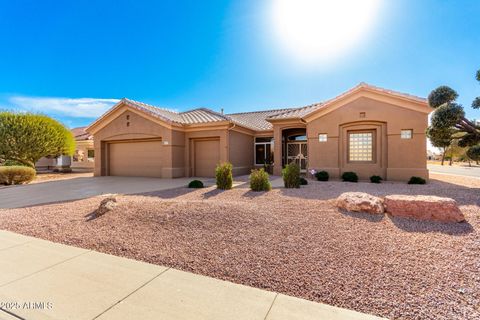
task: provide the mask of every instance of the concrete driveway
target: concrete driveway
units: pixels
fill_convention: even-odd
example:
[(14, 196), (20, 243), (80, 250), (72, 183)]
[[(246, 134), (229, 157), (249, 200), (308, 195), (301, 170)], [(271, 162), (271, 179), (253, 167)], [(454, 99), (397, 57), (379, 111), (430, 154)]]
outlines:
[[(156, 178), (134, 177), (82, 177), (65, 180), (50, 181), (28, 185), (13, 186), (0, 189), (0, 208), (14, 208), (81, 199), (108, 193), (131, 194), (164, 190), (186, 186), (193, 178), (164, 179)], [(213, 184), (213, 180), (207, 178), (201, 179), (204, 183)]]

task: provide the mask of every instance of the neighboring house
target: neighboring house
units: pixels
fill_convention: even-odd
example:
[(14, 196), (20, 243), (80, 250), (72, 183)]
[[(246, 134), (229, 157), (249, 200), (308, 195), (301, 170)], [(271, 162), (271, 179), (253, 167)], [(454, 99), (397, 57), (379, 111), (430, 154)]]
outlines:
[(72, 169), (81, 170), (92, 171), (94, 167), (94, 150), (93, 137), (84, 130), (88, 127), (80, 127), (71, 129), (71, 131), (76, 141), (76, 149), (74, 154), (72, 157), (68, 156), (61, 156), (56, 158), (52, 157), (42, 157), (35, 165), (36, 169), (41, 171), (44, 170), (52, 170), (57, 169), (63, 171)]
[(94, 168), (95, 153), (94, 148), (93, 136), (86, 132), (86, 127), (80, 127), (70, 130), (74, 136), (76, 141), (76, 149), (72, 157), (71, 162), (71, 168), (81, 170), (93, 170)]
[(266, 163), (273, 162), (273, 173), (280, 176), (283, 165), (296, 161), (304, 173), (311, 169), (328, 171), (333, 178), (338, 178), (343, 172), (354, 171), (364, 180), (375, 174), (389, 180), (406, 180), (413, 176), (428, 178), (428, 171), (426, 167), (426, 140), (427, 116), (432, 111), (425, 99), (384, 89), (363, 83), (335, 98), (324, 102), (303, 107), (231, 114), (224, 114), (203, 108), (182, 112), (175, 112), (124, 98), (86, 129), (94, 136), (95, 156), (95, 175), (144, 176), (169, 178), (189, 176), (212, 177), (217, 163), (227, 161), (232, 162), (234, 175), (248, 174), (253, 167), (261, 167)]

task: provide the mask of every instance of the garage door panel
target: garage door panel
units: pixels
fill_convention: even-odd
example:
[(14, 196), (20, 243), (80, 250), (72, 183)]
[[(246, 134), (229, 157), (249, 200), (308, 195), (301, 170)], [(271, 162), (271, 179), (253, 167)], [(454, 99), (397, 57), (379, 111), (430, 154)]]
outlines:
[(220, 159), (220, 153), (219, 140), (200, 140), (195, 142), (195, 158), (194, 160), (195, 176), (202, 177), (213, 177), (215, 174), (215, 166), (219, 163)]
[(161, 141), (133, 141), (131, 142), (122, 142), (109, 144), (109, 175), (114, 176), (134, 176), (157, 177), (161, 177), (162, 161), (162, 145)]

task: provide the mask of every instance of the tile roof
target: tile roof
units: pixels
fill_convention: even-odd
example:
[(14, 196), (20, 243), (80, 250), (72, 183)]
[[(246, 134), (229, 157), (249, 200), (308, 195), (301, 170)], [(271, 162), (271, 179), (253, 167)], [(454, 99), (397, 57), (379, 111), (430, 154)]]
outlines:
[[(378, 87), (362, 82), (360, 84), (341, 94), (329, 100), (323, 102), (301, 107), (276, 109), (259, 111), (228, 114), (222, 114), (206, 108), (199, 108), (183, 112), (179, 112), (165, 108), (161, 108), (130, 99), (124, 98), (105, 114), (94, 122), (94, 124), (98, 122), (119, 105), (123, 103), (138, 110), (145, 112), (166, 122), (185, 126), (197, 124), (227, 121), (246, 128), (256, 131), (263, 131), (272, 130), (273, 127), (270, 121), (274, 120), (302, 118), (321, 108), (325, 107), (336, 101), (361, 89), (365, 89), (420, 102), (426, 104), (426, 99), (403, 93)], [(86, 127), (83, 127), (84, 132)], [(78, 136), (83, 138), (83, 135)]]
[(72, 128), (71, 131), (76, 141), (85, 140), (92, 140), (93, 138), (93, 136), (91, 135), (86, 131), (87, 127), (85, 126), (83, 127)]
[(227, 115), (234, 123), (239, 125), (256, 131), (260, 131), (271, 130), (273, 127), (271, 123), (267, 121), (268, 118), (277, 114), (289, 111), (290, 109), (285, 108), (285, 109), (266, 110), (262, 111), (227, 114)]
[(194, 124), (214, 122), (221, 121), (228, 121), (229, 119), (225, 116), (221, 114), (206, 108), (200, 108), (191, 110), (184, 112), (178, 112), (164, 108), (157, 107), (140, 102), (125, 98), (121, 100), (128, 105), (132, 107), (146, 111), (154, 116), (158, 117), (167, 122), (176, 123), (185, 125)]
[(284, 112), (281, 112), (277, 114), (275, 114), (267, 118), (272, 120), (277, 119), (284, 119), (301, 118), (305, 116), (313, 111), (318, 109), (324, 105), (321, 103), (316, 103), (318, 104), (314, 104), (307, 106), (298, 108), (294, 108), (288, 109)]

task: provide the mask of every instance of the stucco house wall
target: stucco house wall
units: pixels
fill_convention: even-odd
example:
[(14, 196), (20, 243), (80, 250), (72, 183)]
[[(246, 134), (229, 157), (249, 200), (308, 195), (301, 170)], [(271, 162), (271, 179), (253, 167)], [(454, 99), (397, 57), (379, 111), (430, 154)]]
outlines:
[[(426, 136), (425, 132), (428, 125), (427, 114), (369, 98), (361, 97), (333, 111), (313, 120), (307, 124), (309, 167), (315, 169), (328, 171), (334, 177), (339, 177), (344, 171), (354, 171), (358, 173), (361, 179), (367, 179), (372, 175), (380, 175), (383, 179), (402, 180), (408, 179), (414, 174), (428, 179), (428, 172), (426, 168)], [(349, 163), (347, 157), (347, 132), (361, 130), (373, 130), (375, 134), (375, 163)], [(400, 134), (402, 129), (413, 130), (413, 139), (401, 139)], [(318, 134), (327, 134), (327, 142), (319, 142)]]
[[(95, 133), (94, 138), (94, 145), (96, 157), (94, 175), (97, 176), (108, 175), (108, 151), (109, 143), (117, 141), (123, 141), (139, 139), (160, 139), (163, 141), (171, 141), (171, 130), (154, 122), (147, 119), (141, 115), (132, 111), (128, 110), (116, 115), (112, 116), (112, 120), (105, 126)], [(164, 151), (158, 165), (162, 171), (162, 177), (170, 177), (170, 174), (172, 166), (171, 145), (163, 145)]]
[(229, 130), (229, 160), (233, 166), (233, 175), (244, 175), (249, 174), (254, 166), (254, 137), (250, 134)]

